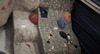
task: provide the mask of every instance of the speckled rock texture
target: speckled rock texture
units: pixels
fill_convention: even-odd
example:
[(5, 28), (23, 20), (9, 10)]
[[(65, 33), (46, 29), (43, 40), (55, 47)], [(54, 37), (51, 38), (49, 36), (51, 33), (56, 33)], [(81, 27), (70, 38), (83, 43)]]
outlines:
[(0, 0), (0, 26), (4, 25), (4, 23), (5, 25), (11, 12), (13, 7), (14, 1), (15, 0)]
[[(70, 50), (67, 48), (71, 48), (70, 49), (72, 52), (72, 54), (81, 54), (81, 49), (77, 39), (75, 35), (72, 30), (72, 28), (71, 21), (66, 22), (66, 26), (65, 29), (60, 29), (57, 24), (58, 17), (59, 18), (63, 18), (63, 16), (62, 16), (64, 11), (66, 11), (70, 12), (71, 11), (74, 0), (41, 0), (40, 6), (43, 7), (45, 7), (49, 9), (47, 10), (49, 11), (45, 12), (46, 14), (48, 12), (48, 16), (46, 18), (42, 17), (41, 18), (41, 14), (42, 10), (40, 13), (40, 8), (38, 8), (39, 18), (39, 23), (38, 21), (39, 27), (39, 29), (40, 35), (42, 39), (44, 51), (46, 53), (40, 53), (43, 54), (50, 54), (48, 53), (55, 54), (68, 54), (68, 50)], [(67, 40), (61, 37), (59, 33), (61, 31), (62, 31), (66, 33), (66, 34), (70, 34), (70, 41), (74, 43), (74, 44), (78, 46), (76, 49), (71, 43), (70, 46), (71, 47), (68, 47)], [(51, 33), (53, 36), (50, 36)], [(47, 42), (49, 39), (49, 43)]]
[(40, 2), (40, 6), (42, 6), (50, 8), (56, 10), (60, 10), (71, 11), (74, 0), (41, 0)]
[[(70, 45), (70, 49), (71, 49), (73, 54), (81, 54), (80, 46), (76, 37), (72, 30), (71, 21), (67, 22), (67, 24), (66, 28), (62, 30), (63, 29), (60, 29), (57, 25), (57, 19), (62, 16), (63, 11), (67, 11), (69, 12), (71, 11), (74, 0), (16, 0), (13, 12), (13, 16), (14, 30), (14, 54), (49, 54), (49, 52), (53, 54), (68, 54), (68, 45), (65, 43), (68, 42), (59, 35), (59, 31), (63, 31), (67, 34), (70, 34), (71, 37), (70, 38), (73, 43), (79, 47), (77, 48), (76, 48), (72, 45)], [(29, 20), (29, 15), (33, 12), (31, 11), (35, 11), (35, 9), (36, 9), (38, 8), (38, 15), (39, 13), (38, 18), (39, 16), (38, 26), (34, 24)], [(42, 18), (41, 16), (40, 9), (38, 7), (41, 6), (49, 8), (48, 10), (48, 14), (47, 18)], [(48, 39), (51, 42), (49, 43), (48, 44)], [(3, 9), (4, 10), (6, 10), (4, 6)], [(10, 10), (12, 9), (8, 9), (8, 11)], [(38, 29), (39, 27), (39, 31), (38, 33)], [(52, 36), (49, 35), (52, 34)], [(7, 0), (3, 0), (5, 1)], [(1, 11), (0, 13), (2, 13)], [(40, 36), (39, 34), (40, 32)], [(38, 38), (39, 37), (41, 38)], [(43, 40), (40, 40), (41, 39)], [(41, 41), (38, 41), (39, 40)]]
[(36, 7), (37, 9), (40, 3), (40, 0), (16, 0), (15, 5), (15, 9), (21, 10), (32, 11), (36, 9)]

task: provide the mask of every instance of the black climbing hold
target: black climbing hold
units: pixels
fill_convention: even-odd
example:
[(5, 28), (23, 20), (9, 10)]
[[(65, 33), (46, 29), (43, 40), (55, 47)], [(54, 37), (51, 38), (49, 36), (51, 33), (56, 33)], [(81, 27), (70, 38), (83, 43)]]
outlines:
[(50, 36), (53, 36), (51, 33)]
[(70, 42), (76, 49), (78, 46), (71, 42)]
[(61, 31), (59, 32), (61, 37), (65, 39), (67, 39), (67, 36), (65, 32)]
[(50, 43), (49, 39), (47, 42), (48, 43)]
[(73, 46), (76, 48), (79, 46), (75, 45)]
[(66, 34), (69, 35), (71, 34)]

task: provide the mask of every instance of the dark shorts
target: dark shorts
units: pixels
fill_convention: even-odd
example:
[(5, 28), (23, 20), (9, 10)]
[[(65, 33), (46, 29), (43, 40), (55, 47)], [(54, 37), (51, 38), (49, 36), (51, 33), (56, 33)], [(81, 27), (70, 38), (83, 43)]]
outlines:
[(80, 45), (82, 49), (82, 54), (100, 54), (100, 14), (97, 13), (81, 2), (79, 0), (75, 5), (72, 12), (72, 22), (73, 30), (77, 37), (79, 41)]

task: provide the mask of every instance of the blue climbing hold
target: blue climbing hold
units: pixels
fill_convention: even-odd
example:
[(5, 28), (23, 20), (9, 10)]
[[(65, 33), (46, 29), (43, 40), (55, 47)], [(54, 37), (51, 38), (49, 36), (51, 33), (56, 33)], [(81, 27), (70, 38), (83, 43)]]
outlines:
[(57, 22), (58, 26), (60, 29), (64, 29), (66, 26), (66, 21), (62, 18), (58, 18)]
[(40, 6), (41, 17), (46, 18), (47, 18), (48, 14), (48, 8), (46, 7), (42, 7)]
[(7, 54), (5, 53), (0, 51), (0, 54)]

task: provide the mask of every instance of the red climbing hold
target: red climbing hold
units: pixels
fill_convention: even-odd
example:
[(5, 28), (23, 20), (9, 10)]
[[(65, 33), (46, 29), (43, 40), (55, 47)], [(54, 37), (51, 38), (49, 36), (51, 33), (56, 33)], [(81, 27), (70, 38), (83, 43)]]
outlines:
[(11, 5), (12, 1), (13, 0), (9, 0), (8, 5)]
[(70, 50), (68, 50), (68, 54), (72, 54), (72, 51)]
[(34, 24), (38, 24), (38, 14), (37, 13), (33, 13), (29, 15), (29, 20)]
[(8, 7), (5, 5), (3, 7), (2, 5), (2, 10), (4, 10)]
[(63, 15), (63, 17), (67, 23), (68, 22), (71, 21), (71, 15), (68, 11), (64, 11), (62, 15)]
[(25, 44), (29, 47), (30, 49), (30, 45), (29, 44)]

